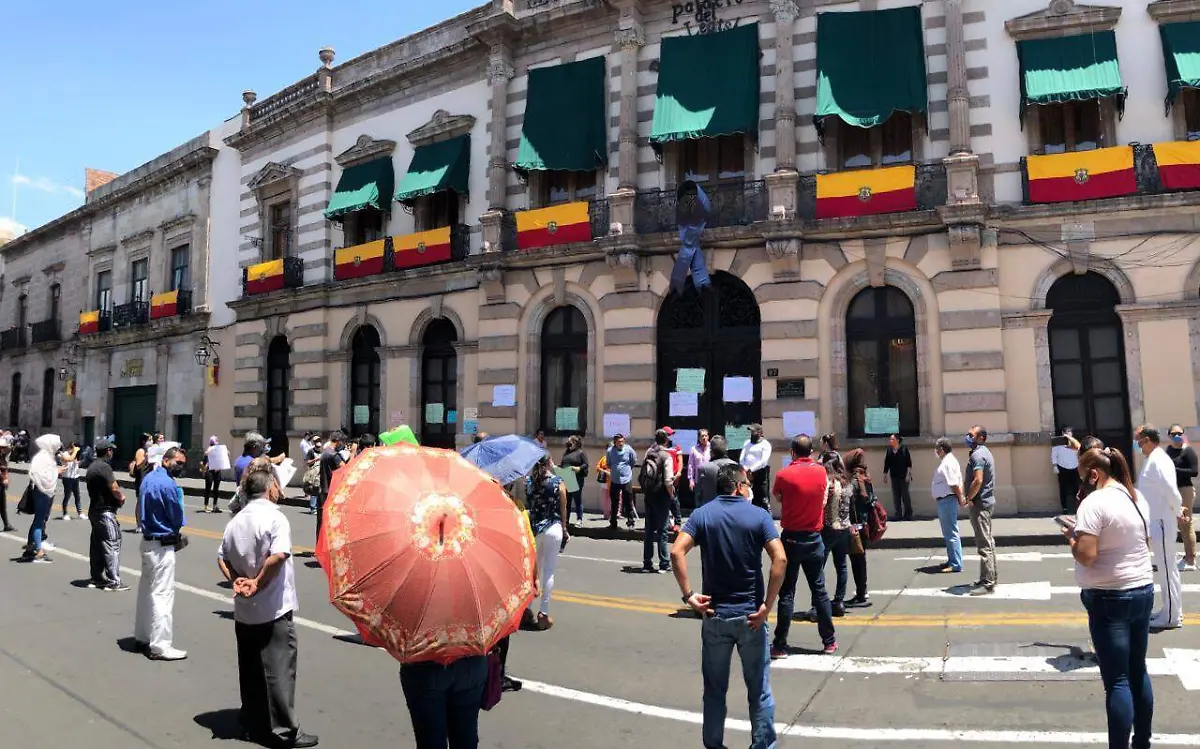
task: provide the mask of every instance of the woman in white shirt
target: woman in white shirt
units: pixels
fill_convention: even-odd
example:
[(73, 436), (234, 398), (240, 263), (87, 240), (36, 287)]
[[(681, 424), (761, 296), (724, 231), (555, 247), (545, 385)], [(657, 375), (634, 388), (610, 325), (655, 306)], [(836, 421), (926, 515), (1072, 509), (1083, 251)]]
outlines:
[(70, 520), (68, 512), (70, 501), (73, 495), (77, 518), (81, 520), (87, 520), (88, 516), (82, 509), (80, 486), (81, 472), (78, 460), (80, 449), (78, 443), (72, 442), (58, 454), (59, 462), (63, 465), (62, 482), (64, 490), (61, 520)]
[(214, 435), (210, 438), (202, 463), (202, 467), (205, 479), (204, 500), (204, 507), (198, 512), (205, 513), (209, 512), (209, 499), (211, 495), (213, 513), (220, 513), (221, 511), (218, 505), (219, 489), (223, 474), (231, 468), (230, 458), (227, 447), (220, 444), (218, 436)]
[(1145, 662), (1154, 592), (1148, 525), (1149, 504), (1134, 487), (1130, 466), (1118, 449), (1110, 448), (1088, 450), (1080, 457), (1078, 472), (1085, 486), (1095, 487), (1080, 504), (1074, 527), (1063, 528), (1076, 563), (1075, 573), (1083, 604), (1088, 614), (1089, 628), (1106, 693), (1106, 703), (1110, 748), (1143, 749), (1150, 746), (1153, 693)]

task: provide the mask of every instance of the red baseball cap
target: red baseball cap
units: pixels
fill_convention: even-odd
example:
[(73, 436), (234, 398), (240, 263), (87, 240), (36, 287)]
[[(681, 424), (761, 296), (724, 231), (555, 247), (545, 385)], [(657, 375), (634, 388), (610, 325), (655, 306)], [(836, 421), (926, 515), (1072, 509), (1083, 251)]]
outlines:
[(669, 426), (665, 426), (661, 429), (669, 436), (673, 436), (674, 432), (674, 430)]

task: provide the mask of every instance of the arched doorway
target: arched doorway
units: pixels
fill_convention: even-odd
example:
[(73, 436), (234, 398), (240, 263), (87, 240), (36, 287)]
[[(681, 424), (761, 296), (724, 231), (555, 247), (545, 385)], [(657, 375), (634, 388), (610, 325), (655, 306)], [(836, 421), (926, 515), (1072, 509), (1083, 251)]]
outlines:
[[(541, 379), (540, 426), (546, 433), (564, 436), (587, 433), (588, 375), (588, 326), (583, 314), (577, 307), (567, 304), (551, 310), (544, 323), (541, 336)], [(569, 423), (574, 414), (574, 427)], [(567, 418), (559, 419), (560, 411)]]
[(290, 423), (289, 415), (290, 395), (290, 358), (291, 348), (285, 336), (275, 336), (269, 345), (267, 360), (267, 397), (264, 435), (271, 440), (270, 454), (274, 455), (287, 451), (288, 443), (287, 431)]
[(351, 346), (352, 354), (350, 376), (350, 414), (351, 434), (356, 437), (365, 434), (377, 435), (380, 431), (381, 373), (381, 362), (378, 350), (381, 344), (379, 334), (373, 326), (364, 325), (355, 330)]
[(437, 318), (430, 322), (422, 336), (421, 405), (419, 417), (421, 425), (421, 444), (425, 446), (454, 449), (457, 426), (457, 354), (454, 345), (457, 340), (457, 334), (453, 324), (447, 318)]
[(846, 313), (846, 339), (848, 422), (848, 435), (852, 437), (879, 436), (880, 432), (867, 431), (866, 409), (895, 408), (898, 412), (899, 433), (903, 435), (918, 435), (920, 427), (916, 343), (916, 323), (914, 307), (908, 296), (895, 286), (865, 288), (852, 299)]
[[(753, 293), (743, 281), (729, 273), (717, 272), (712, 275), (712, 287), (698, 293), (689, 277), (682, 293), (671, 293), (664, 300), (657, 319), (656, 426), (669, 424), (675, 429), (708, 429), (710, 433), (730, 435), (729, 427), (744, 428), (761, 420), (761, 358), (760, 311)], [(697, 394), (696, 416), (671, 416), (670, 411), (671, 394), (681, 385), (679, 370), (703, 370), (703, 392)], [(753, 401), (728, 403), (723, 399), (723, 383), (725, 377), (749, 377), (753, 384)], [(735, 436), (729, 443), (731, 457), (738, 458), (743, 441)]]
[(1053, 399), (1056, 427), (1071, 426), (1077, 435), (1094, 434), (1108, 445), (1127, 446), (1132, 438), (1122, 323), (1114, 307), (1121, 302), (1118, 290), (1100, 274), (1089, 272), (1084, 274), (1068, 274), (1058, 279), (1047, 292), (1046, 306), (1053, 311), (1048, 327)]

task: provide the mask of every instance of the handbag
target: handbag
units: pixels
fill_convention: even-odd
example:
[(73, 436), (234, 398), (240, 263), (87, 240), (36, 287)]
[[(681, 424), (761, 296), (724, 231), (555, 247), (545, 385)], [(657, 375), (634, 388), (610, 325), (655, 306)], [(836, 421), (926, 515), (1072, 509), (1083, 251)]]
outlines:
[(488, 670), (481, 706), (483, 710), (489, 711), (501, 702), (502, 695), (503, 665), (498, 651), (494, 649), (486, 655)]
[(32, 483), (29, 483), (22, 494), (17, 506), (17, 513), (33, 515), (35, 511), (32, 493)]
[(860, 534), (857, 528), (853, 528), (851, 532), (849, 548), (849, 554), (858, 556), (865, 554), (865, 551)]

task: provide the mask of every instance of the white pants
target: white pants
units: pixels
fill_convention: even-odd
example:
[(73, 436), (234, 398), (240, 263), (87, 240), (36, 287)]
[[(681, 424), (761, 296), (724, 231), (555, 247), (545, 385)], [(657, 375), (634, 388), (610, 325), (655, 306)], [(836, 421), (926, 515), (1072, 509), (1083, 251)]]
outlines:
[(537, 558), (540, 597), (534, 597), (529, 606), (529, 610), (534, 613), (548, 614), (551, 595), (554, 584), (554, 575), (563, 537), (563, 529), (560, 523), (554, 523), (536, 536)]
[(158, 655), (172, 647), (173, 619), (173, 608), (175, 589), (176, 550), (172, 547), (164, 546), (160, 542), (143, 539), (140, 548), (142, 564), (142, 572), (139, 584), (135, 622), (135, 640), (140, 643), (148, 643), (151, 653)]
[(1151, 623), (1156, 626), (1179, 626), (1182, 622), (1182, 605), (1180, 573), (1178, 569), (1176, 557), (1177, 543), (1176, 539), (1177, 529), (1177, 522), (1173, 518), (1169, 520), (1153, 519), (1150, 524), (1151, 545), (1156, 564), (1158, 568), (1157, 582), (1161, 589), (1163, 605), (1152, 614)]

